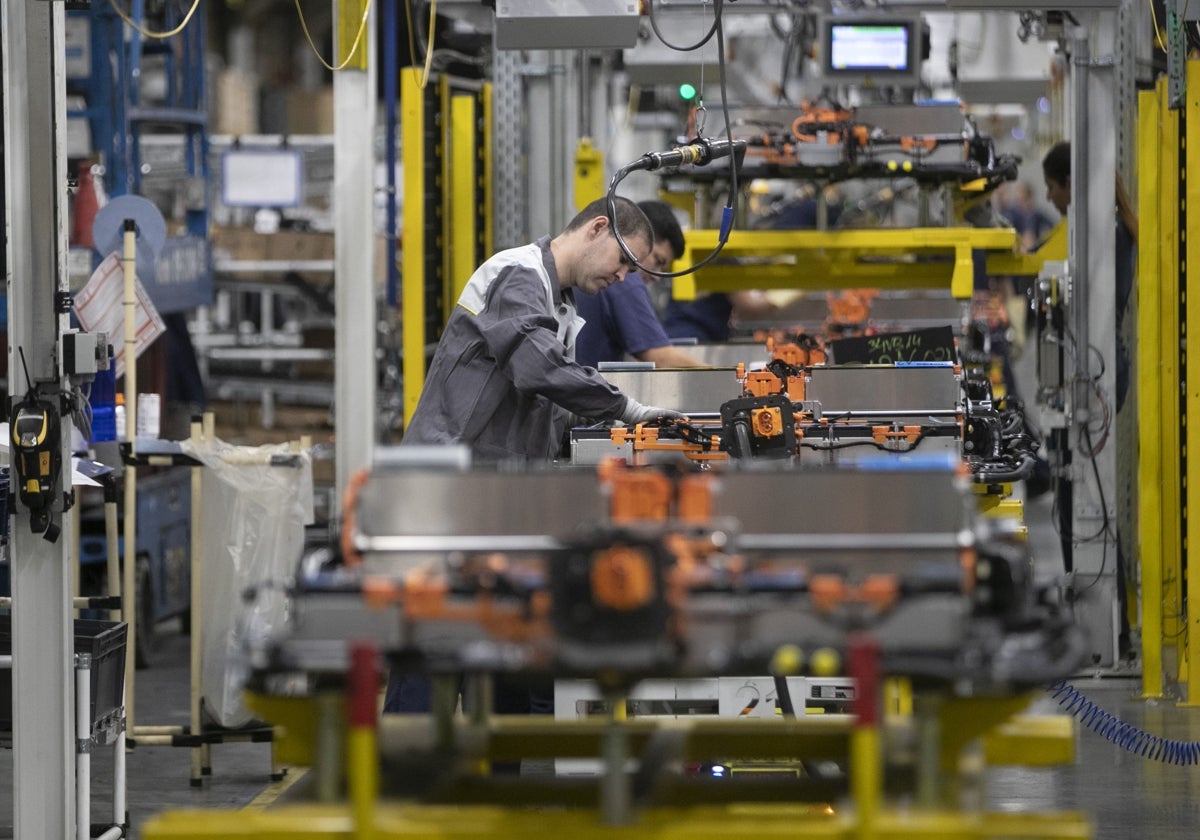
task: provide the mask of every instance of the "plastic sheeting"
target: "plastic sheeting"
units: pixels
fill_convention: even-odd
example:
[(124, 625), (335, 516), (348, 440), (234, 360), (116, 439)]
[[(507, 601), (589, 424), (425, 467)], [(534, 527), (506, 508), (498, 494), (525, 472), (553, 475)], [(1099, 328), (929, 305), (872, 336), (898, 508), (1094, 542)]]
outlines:
[(287, 621), (287, 602), (283, 590), (293, 577), (304, 547), (304, 528), (313, 518), (312, 462), (308, 451), (294, 451), (288, 444), (254, 447), (235, 446), (216, 440), (182, 442), (183, 450), (203, 463), (201, 522), (192, 525), (201, 529), (201, 693), (206, 712), (219, 726), (242, 727), (254, 719), (242, 700), (250, 646), (263, 641)]

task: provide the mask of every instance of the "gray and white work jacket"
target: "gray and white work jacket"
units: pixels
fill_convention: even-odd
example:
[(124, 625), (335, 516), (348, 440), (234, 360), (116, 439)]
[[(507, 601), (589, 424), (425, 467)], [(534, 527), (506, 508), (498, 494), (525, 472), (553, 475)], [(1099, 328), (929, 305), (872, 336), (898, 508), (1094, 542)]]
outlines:
[(557, 452), (569, 413), (596, 418), (619, 418), (628, 398), (592, 369), (574, 363), (574, 341), (583, 324), (569, 295), (564, 298), (550, 248), (549, 236), (534, 243), (500, 252), (481, 265), (471, 276), (450, 317), (432, 360), (418, 406), (405, 432), (403, 444), (467, 443), (479, 458), (552, 458)]

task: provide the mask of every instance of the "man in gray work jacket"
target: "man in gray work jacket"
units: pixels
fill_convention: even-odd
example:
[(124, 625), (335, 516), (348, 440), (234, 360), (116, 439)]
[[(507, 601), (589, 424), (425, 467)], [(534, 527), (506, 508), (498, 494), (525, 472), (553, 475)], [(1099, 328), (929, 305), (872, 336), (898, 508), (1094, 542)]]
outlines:
[[(614, 237), (604, 198), (587, 205), (558, 236), (496, 254), (475, 271), (461, 295), (438, 344), (419, 402), (401, 444), (469, 444), (476, 458), (491, 459), (511, 457), (546, 459), (556, 456), (569, 414), (639, 423), (680, 414), (640, 404), (605, 381), (594, 369), (574, 363), (574, 342), (584, 321), (577, 315), (573, 299), (574, 288), (592, 294), (624, 279), (631, 266)], [(422, 675), (391, 673), (384, 703), (384, 712), (422, 712), (430, 710), (430, 681)], [(633, 201), (616, 199), (615, 223), (631, 253), (644, 263), (654, 243), (650, 222)], [(501, 713), (547, 712), (550, 701), (544, 692), (516, 691), (502, 680), (496, 687), (494, 711)]]
[[(477, 459), (519, 458), (546, 459), (556, 456), (569, 414), (598, 419), (618, 419), (631, 424), (652, 421), (678, 413), (643, 405), (620, 392), (593, 369), (574, 363), (574, 345), (583, 321), (577, 314), (573, 296), (575, 288), (592, 295), (623, 279), (633, 266), (618, 246), (604, 199), (597, 199), (582, 209), (559, 235), (495, 254), (474, 272), (461, 295), (440, 339), (417, 407), (402, 439), (405, 444), (468, 443)], [(655, 242), (649, 221), (634, 202), (617, 198), (614, 221), (631, 253), (643, 263)]]

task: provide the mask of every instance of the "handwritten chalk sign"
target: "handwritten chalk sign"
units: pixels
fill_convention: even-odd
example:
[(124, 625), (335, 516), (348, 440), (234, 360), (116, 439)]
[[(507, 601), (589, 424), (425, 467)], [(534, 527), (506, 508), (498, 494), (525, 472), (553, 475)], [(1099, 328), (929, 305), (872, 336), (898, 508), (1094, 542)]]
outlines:
[(954, 333), (950, 326), (910, 331), (840, 339), (829, 343), (826, 348), (831, 352), (833, 364), (889, 364), (923, 362), (955, 362), (957, 358), (954, 342)]

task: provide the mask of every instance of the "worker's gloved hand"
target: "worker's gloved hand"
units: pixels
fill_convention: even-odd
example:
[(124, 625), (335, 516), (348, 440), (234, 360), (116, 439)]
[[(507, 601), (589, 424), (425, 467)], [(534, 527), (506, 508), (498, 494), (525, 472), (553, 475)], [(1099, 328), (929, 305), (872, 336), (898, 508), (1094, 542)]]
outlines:
[(625, 423), (631, 425), (658, 422), (665, 420), (680, 420), (685, 419), (685, 415), (680, 412), (663, 408), (643, 405), (631, 397), (627, 397), (627, 404), (620, 418)]

